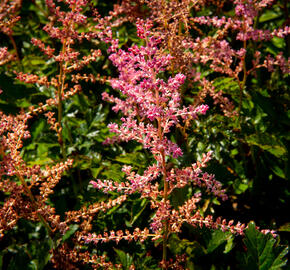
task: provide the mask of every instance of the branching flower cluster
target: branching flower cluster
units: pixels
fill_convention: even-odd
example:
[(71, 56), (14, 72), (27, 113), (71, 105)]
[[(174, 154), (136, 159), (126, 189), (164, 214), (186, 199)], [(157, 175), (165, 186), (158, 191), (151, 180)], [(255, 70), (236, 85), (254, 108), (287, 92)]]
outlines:
[[(161, 41), (161, 46), (165, 52), (169, 52), (172, 57), (171, 63), (168, 69), (172, 72), (177, 70), (186, 75), (188, 81), (194, 82), (200, 89), (196, 97), (196, 104), (202, 103), (208, 95), (213, 99), (215, 104), (219, 104), (221, 109), (226, 116), (231, 117), (235, 117), (239, 114), (243, 92), (247, 78), (259, 68), (265, 67), (272, 73), (274, 65), (280, 67), (283, 73), (289, 74), (290, 60), (285, 58), (281, 53), (274, 57), (269, 54), (264, 60), (253, 56), (256, 60), (252, 67), (246, 67), (246, 58), (251, 53), (247, 47), (247, 42), (262, 42), (273, 39), (273, 37), (284, 38), (289, 34), (289, 26), (287, 25), (273, 31), (262, 29), (257, 29), (257, 25), (258, 15), (263, 9), (271, 7), (274, 1), (244, 1), (240, 0), (234, 1), (234, 5), (235, 15), (231, 17), (205, 16), (193, 16), (200, 10), (206, 6), (212, 4), (211, 1), (166, 1), (162, 0), (146, 1), (137, 1), (133, 5), (135, 9), (127, 7), (131, 1), (123, 1), (122, 4), (126, 6), (127, 18), (132, 21), (136, 21), (136, 9), (141, 7), (144, 3), (151, 9), (147, 15), (154, 25), (153, 32)], [(231, 78), (237, 82), (240, 89), (240, 104), (236, 110), (233, 102), (226, 97), (222, 90), (217, 91), (214, 86), (212, 80), (208, 79), (204, 75), (200, 78), (201, 73), (196, 71), (195, 67), (200, 69), (201, 65), (210, 70), (217, 73)], [(232, 37), (241, 44), (238, 49), (234, 49), (227, 37), (230, 32)], [(218, 9), (222, 8), (224, 1), (213, 1)], [(259, 53), (258, 49), (255, 53)]]
[[(51, 90), (52, 96), (43, 103), (39, 103), (28, 108), (27, 112), (21, 111), (17, 116), (7, 115), (0, 111), (0, 154), (1, 158), (0, 165), (0, 182), (1, 190), (5, 195), (5, 199), (0, 211), (0, 236), (5, 238), (5, 232), (15, 227), (20, 219), (26, 219), (41, 222), (48, 232), (53, 241), (58, 233), (63, 234), (69, 230), (69, 226), (80, 222), (81, 233), (75, 236), (76, 244), (83, 234), (88, 233), (92, 228), (91, 223), (94, 216), (100, 211), (105, 211), (123, 202), (127, 196), (122, 196), (114, 200), (110, 200), (105, 203), (99, 202), (83, 208), (78, 211), (67, 211), (65, 220), (61, 221), (61, 219), (49, 202), (52, 193), (64, 174), (73, 166), (73, 159), (67, 157), (65, 144), (62, 133), (63, 125), (62, 121), (64, 101), (81, 91), (81, 85), (79, 81), (84, 80), (88, 77), (95, 81), (103, 78), (93, 76), (93, 74), (80, 74), (79, 71), (93, 61), (97, 61), (102, 53), (99, 49), (91, 49), (90, 54), (82, 56), (78, 46), (84, 40), (90, 41), (98, 37), (99, 33), (90, 31), (91, 28), (95, 29), (95, 25), (91, 26), (83, 14), (89, 2), (85, 1), (58, 1), (67, 6), (68, 11), (62, 11), (60, 5), (48, 0), (46, 4), (50, 14), (50, 21), (43, 29), (54, 42), (59, 42), (58, 50), (46, 44), (40, 39), (32, 38), (31, 43), (40, 49), (46, 58), (51, 60), (52, 65), (57, 65), (59, 73), (54, 76), (41, 76), (37, 74), (28, 74), (21, 71), (15, 71), (16, 79), (27, 84), (33, 84), (39, 87), (45, 87)], [(56, 132), (61, 151), (62, 160), (52, 165), (31, 165), (23, 159), (21, 152), (25, 140), (29, 140), (31, 136), (29, 129), (30, 122), (34, 118), (39, 117), (42, 113), (46, 118), (51, 130)], [(92, 255), (87, 252), (81, 252), (78, 244), (76, 249), (69, 248), (66, 244), (53, 248), (51, 261), (56, 268), (69, 269), (75, 269), (75, 263), (85, 263), (92, 264), (96, 267), (106, 267), (111, 269), (116, 266), (107, 261), (105, 256)], [(11, 37), (13, 45), (12, 30), (13, 25), (19, 18), (14, 16), (22, 1), (16, 1), (12, 3), (5, 1), (1, 6), (1, 30)], [(7, 48), (0, 48), (0, 61), (1, 65), (15, 59), (14, 55), (10, 54)], [(87, 28), (87, 32), (80, 31), (80, 27)]]
[(242, 235), (246, 226), (238, 222), (235, 226), (233, 220), (228, 222), (220, 217), (215, 222), (212, 216), (203, 217), (197, 209), (196, 204), (201, 201), (202, 193), (197, 193), (176, 209), (171, 205), (170, 197), (174, 190), (191, 184), (224, 200), (228, 199), (225, 191), (215, 177), (203, 171), (211, 157), (211, 152), (204, 154), (202, 160), (189, 167), (180, 169), (176, 168), (168, 169), (168, 162), (182, 156), (182, 150), (177, 144), (169, 139), (169, 135), (175, 127), (198, 119), (199, 115), (205, 115), (209, 107), (203, 104), (198, 106), (181, 106), (181, 88), (185, 80), (185, 75), (179, 73), (165, 81), (162, 76), (170, 64), (172, 59), (171, 55), (162, 55), (159, 48), (161, 40), (153, 35), (150, 29), (154, 23), (150, 21), (137, 20), (137, 32), (139, 37), (145, 40), (146, 46), (139, 47), (135, 45), (125, 51), (121, 49), (110, 55), (110, 59), (120, 72), (119, 78), (110, 80), (112, 87), (120, 92), (125, 99), (119, 98), (104, 92), (103, 99), (115, 104), (112, 108), (115, 112), (122, 112), (121, 124), (109, 124), (110, 131), (117, 135), (107, 139), (105, 143), (111, 143), (134, 140), (143, 145), (143, 149), (148, 149), (156, 161), (141, 175), (135, 173), (130, 166), (124, 166), (123, 170), (126, 175), (126, 182), (116, 182), (109, 180), (103, 180), (91, 181), (92, 187), (108, 192), (116, 191), (126, 194), (140, 193), (141, 198), (149, 198), (152, 209), (156, 209), (150, 225), (150, 230), (136, 228), (133, 233), (118, 231), (103, 235), (89, 235), (83, 239), (87, 242), (105, 242), (112, 239), (118, 243), (121, 239), (130, 241), (134, 239), (142, 242), (150, 236), (155, 240), (161, 238), (163, 239), (163, 259), (161, 265), (166, 265), (166, 252), (168, 236), (173, 233), (179, 233), (183, 223), (201, 227), (205, 226), (214, 229), (219, 229)]

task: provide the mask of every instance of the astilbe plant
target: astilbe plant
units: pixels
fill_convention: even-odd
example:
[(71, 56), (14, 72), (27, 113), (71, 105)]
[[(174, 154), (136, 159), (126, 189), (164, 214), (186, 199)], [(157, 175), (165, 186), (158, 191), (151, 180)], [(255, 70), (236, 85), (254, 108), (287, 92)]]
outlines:
[[(199, 115), (205, 115), (209, 108), (207, 105), (187, 106), (181, 104), (182, 100), (180, 90), (185, 80), (185, 75), (179, 73), (164, 80), (164, 73), (171, 62), (173, 56), (160, 54), (159, 47), (161, 40), (152, 35), (150, 29), (153, 24), (149, 21), (138, 20), (137, 25), (138, 36), (145, 40), (146, 45), (139, 47), (135, 44), (126, 51), (121, 49), (110, 55), (110, 59), (120, 72), (119, 78), (110, 80), (112, 87), (120, 92), (121, 98), (110, 95), (106, 92), (102, 93), (103, 99), (114, 104), (112, 110), (123, 114), (120, 125), (113, 123), (109, 125), (110, 131), (116, 134), (103, 143), (112, 143), (132, 140), (142, 144), (144, 149), (150, 151), (154, 158), (154, 162), (141, 174), (136, 173), (131, 166), (123, 166), (126, 180), (119, 182), (108, 180), (101, 180), (91, 181), (92, 186), (105, 192), (117, 192), (129, 195), (139, 193), (141, 198), (145, 198), (150, 201), (151, 208), (155, 211), (149, 226), (141, 229), (136, 227), (133, 232), (113, 231), (109, 233), (84, 235), (83, 238), (87, 243), (92, 242), (96, 244), (100, 242), (128, 240), (144, 241), (150, 237), (153, 241), (162, 239), (163, 246), (161, 266), (165, 269), (169, 267), (177, 268), (169, 263), (167, 255), (167, 242), (171, 234), (181, 232), (182, 223), (197, 226), (223, 230), (242, 235), (245, 228), (245, 224), (236, 223), (232, 220), (228, 222), (221, 218), (214, 220), (211, 215), (203, 216), (197, 208), (197, 204), (202, 200), (203, 194), (209, 193), (222, 200), (226, 200), (227, 196), (220, 182), (216, 180), (214, 175), (203, 171), (211, 157), (211, 152), (202, 155), (202, 160), (184, 168), (178, 168), (178, 159), (183, 154), (181, 148), (172, 140), (170, 135), (177, 125), (197, 121)], [(171, 201), (175, 190), (191, 185), (198, 191), (177, 208), (172, 207)]]
[[(138, 1), (122, 1), (121, 8), (123, 5), (126, 18), (132, 22), (139, 18), (136, 9), (141, 8), (145, 3), (149, 10), (144, 15), (150, 19), (154, 25), (153, 31), (155, 36), (161, 39), (161, 47), (165, 53), (169, 52), (173, 57), (169, 69), (173, 73), (177, 70), (186, 75), (188, 80), (200, 88), (195, 99), (195, 104), (201, 104), (208, 95), (213, 99), (215, 105), (219, 105), (225, 116), (235, 117), (240, 114), (243, 95), (247, 78), (262, 66), (272, 72), (275, 66), (280, 67), (283, 73), (289, 74), (289, 62), (281, 52), (274, 57), (269, 53), (263, 60), (257, 44), (251, 67), (246, 64), (246, 59), (251, 53), (249, 42), (259, 44), (277, 37), (284, 38), (289, 34), (289, 27), (287, 23), (281, 27), (273, 30), (257, 28), (259, 16), (265, 8), (270, 8), (274, 1), (238, 1), (196, 1), (192, 0), (174, 1), (157, 0), (151, 1)], [(213, 79), (207, 79), (213, 75), (221, 77), (225, 76), (232, 79), (238, 83), (239, 91), (239, 101), (237, 107), (225, 94), (222, 89), (216, 90)], [(208, 6), (216, 7), (216, 14), (207, 16), (199, 16), (198, 12)], [(233, 16), (221, 15), (225, 4), (232, 6), (235, 12)], [(230, 33), (231, 39), (227, 38)], [(211, 72), (201, 72), (206, 70)]]
[[(61, 45), (59, 52), (49, 46), (51, 45), (46, 45), (39, 39), (33, 38), (31, 42), (36, 46), (50, 59), (58, 65), (59, 69), (59, 74), (54, 77), (50, 78), (46, 76), (39, 76), (32, 74), (24, 74), (20, 71), (16, 78), (24, 82), (36, 84), (50, 88), (55, 89), (54, 93), (54, 97), (46, 101), (46, 105), (41, 107), (47, 108), (45, 106), (57, 105), (58, 114), (58, 120), (54, 119), (54, 113), (52, 112), (45, 114), (52, 129), (58, 133), (58, 141), (61, 147), (62, 155), (64, 157), (66, 156), (64, 143), (62, 133), (62, 119), (63, 109), (62, 100), (66, 99), (73, 95), (81, 90), (80, 80), (94, 80), (94, 77), (85, 74), (71, 74), (81, 69), (92, 61), (96, 61), (101, 54), (100, 49), (92, 49), (89, 55), (80, 56), (81, 53), (78, 50), (78, 45), (84, 40), (90, 40), (97, 37), (97, 33), (89, 31), (91, 27), (87, 21), (87, 17), (81, 13), (87, 5), (87, 1), (61, 1), (69, 7), (70, 11), (66, 12), (61, 10), (53, 1), (46, 1), (47, 6), (51, 14), (50, 21), (43, 29), (53, 39), (57, 40)], [(87, 32), (80, 31), (80, 27), (87, 27)], [(31, 108), (31, 111), (36, 111), (40, 109)], [(69, 78), (72, 83), (67, 83)]]
[[(280, 131), (276, 121), (278, 115), (283, 114), (286, 120), (289, 106), (288, 94), (288, 84), (290, 66), (289, 49), (289, 1), (196, 1), (192, 0), (176, 1), (155, 0), (151, 1), (137, 1), (122, 1), (126, 18), (133, 23), (140, 18), (149, 18), (153, 23), (152, 34), (160, 39), (159, 49), (161, 54), (171, 54), (172, 60), (166, 71), (172, 74), (180, 72), (187, 76), (186, 84), (180, 91), (183, 101), (191, 99), (191, 104), (197, 105), (206, 102), (211, 105), (212, 112), (206, 120), (198, 126), (198, 133), (191, 132), (187, 124), (178, 123), (177, 126), (183, 137), (182, 142), (186, 146), (185, 157), (191, 156), (190, 150), (199, 152), (213, 150), (219, 164), (218, 172), (224, 169), (228, 172), (225, 183), (229, 188), (234, 189), (237, 194), (243, 193), (252, 199), (252, 205), (250, 210), (237, 205), (234, 196), (230, 196), (230, 202), (226, 202), (239, 217), (241, 210), (258, 213), (263, 209), (256, 208), (256, 197), (253, 193), (259, 193), (268, 186), (269, 195), (273, 193), (270, 185), (272, 175), (277, 163), (284, 173), (279, 175), (274, 172), (275, 177), (283, 177), (283, 185), (288, 186), (287, 181), (289, 177), (284, 161), (288, 163), (288, 139), (280, 137), (286, 127), (282, 123)], [(273, 203), (273, 212), (267, 216), (269, 221), (277, 212), (278, 206)], [(267, 174), (260, 174), (261, 167), (269, 169)], [(146, 6), (145, 12), (140, 17), (136, 11), (141, 10)], [(271, 160), (269, 153), (276, 156), (276, 163)], [(274, 148), (284, 148), (281, 152), (276, 154)], [(270, 113), (266, 100), (271, 103)], [(238, 163), (240, 159), (244, 159), (242, 163)], [(280, 216), (284, 217), (283, 209)], [(276, 99), (277, 105), (272, 104)], [(261, 122), (258, 126), (256, 121)]]
[[(271, 71), (276, 64), (285, 73), (289, 73), (289, 63), (281, 54), (260, 59), (261, 52), (256, 51), (252, 67), (246, 67), (247, 42), (267, 40), (275, 36), (284, 37), (289, 33), (289, 28), (285, 27), (271, 32), (254, 28), (257, 13), (273, 1), (234, 1), (236, 15), (232, 18), (202, 17), (191, 15), (209, 4), (217, 5), (219, 10), (223, 8), (224, 1), (124, 1), (103, 19), (95, 10), (93, 21), (85, 15), (89, 8), (89, 0), (67, 0), (57, 1), (47, 0), (46, 4), (50, 15), (49, 22), (43, 29), (53, 41), (49, 44), (35, 37), (32, 41), (58, 70), (57, 74), (45, 76), (16, 72), (17, 80), (51, 90), (51, 98), (13, 116), (0, 112), (0, 188), (4, 195), (4, 201), (0, 211), (0, 235), (5, 239), (5, 233), (15, 227), (20, 219), (27, 219), (35, 222), (40, 221), (46, 228), (53, 243), (51, 250), (51, 261), (56, 269), (76, 269), (85, 264), (94, 269), (122, 269), (122, 266), (108, 259), (101, 243), (130, 241), (162, 243), (160, 259), (162, 269), (183, 269), (187, 257), (181, 253), (173, 260), (168, 254), (169, 239), (173, 236), (182, 233), (185, 223), (198, 228), (205, 227), (216, 230), (228, 231), (236, 235), (243, 235), (247, 225), (203, 213), (201, 205), (208, 196), (223, 201), (227, 199), (225, 191), (214, 175), (204, 171), (212, 157), (212, 151), (204, 153), (199, 161), (185, 167), (183, 163), (183, 150), (176, 135), (179, 129), (185, 141), (193, 125), (197, 125), (209, 110), (209, 106), (202, 103), (209, 94), (226, 116), (235, 117), (241, 112), (241, 100), (236, 110), (234, 104), (220, 91), (216, 91), (213, 81), (200, 73), (200, 67), (236, 80), (239, 86), (241, 99), (248, 75), (263, 67)], [(117, 91), (116, 96), (103, 92), (103, 100), (114, 104), (112, 111), (123, 115), (120, 124), (112, 123), (108, 127), (115, 135), (106, 139), (104, 144), (134, 141), (143, 146), (143, 151), (151, 154), (152, 162), (143, 172), (136, 172), (132, 166), (123, 166), (122, 171), (126, 178), (119, 181), (97, 179), (90, 182), (93, 187), (109, 194), (119, 194), (117, 198), (85, 205), (78, 210), (66, 211), (63, 219), (48, 200), (61, 178), (73, 164), (73, 160), (69, 155), (63, 133), (63, 111), (66, 100), (80, 92), (82, 81), (95, 83), (97, 80), (108, 83)], [(98, 214), (126, 202), (127, 198), (136, 195), (150, 203), (151, 219), (147, 226), (130, 230), (95, 231), (94, 224), (98, 222)], [(31, 137), (29, 130), (30, 121), (45, 115), (49, 126), (56, 136), (60, 148), (59, 159), (52, 165), (29, 165), (22, 156), (23, 143)], [(20, 62), (12, 36), (12, 28), (19, 18), (15, 14), (22, 1), (4, 1), (1, 7), (1, 31), (8, 35), (15, 48), (16, 57), (5, 48), (0, 48), (0, 65), (16, 58)], [(119, 78), (113, 79), (80, 72), (101, 56), (101, 51), (95, 47), (96, 39), (109, 43), (110, 59), (119, 72)], [(133, 45), (127, 50), (118, 48), (118, 40), (113, 38), (113, 30), (127, 21), (136, 22), (137, 34), (144, 46)], [(185, 100), (185, 90), (197, 86), (201, 89), (191, 103)], [(182, 189), (187, 189), (186, 198), (177, 206), (173, 203), (175, 192)], [(242, 46), (234, 49), (226, 37), (231, 30)], [(81, 44), (92, 41), (93, 48), (89, 53), (80, 51)], [(76, 226), (70, 241), (64, 241), (62, 237)], [(214, 32), (203, 32), (198, 26), (214, 27)], [(89, 252), (88, 243), (97, 245), (97, 252)], [(275, 231), (263, 230), (262, 233), (275, 235)], [(145, 3), (149, 9), (142, 9)]]
[[(25, 218), (33, 220), (40, 220), (46, 226), (50, 233), (53, 233), (53, 229), (59, 224), (59, 216), (55, 215), (54, 209), (46, 204), (47, 199), (55, 185), (57, 184), (61, 177), (62, 173), (72, 165), (72, 160), (68, 159), (67, 161), (58, 163), (54, 166), (42, 169), (38, 166), (31, 167), (26, 164), (20, 155), (20, 151), (23, 146), (23, 140), (29, 138), (30, 134), (27, 128), (27, 120), (32, 117), (28, 114), (23, 113), (15, 117), (6, 115), (1, 112), (1, 154), (2, 158), (1, 165), (1, 190), (9, 195), (1, 209), (1, 226), (0, 230), (2, 238), (3, 232), (14, 227), (19, 218)], [(31, 190), (34, 186), (39, 188), (39, 194), (35, 196)], [(19, 185), (14, 179), (16, 178), (20, 183)]]
[[(96, 82), (97, 78), (91, 74), (80, 74), (80, 70), (93, 61), (97, 61), (101, 54), (100, 49), (92, 49), (89, 54), (81, 56), (79, 45), (84, 40), (90, 41), (100, 35), (90, 23), (84, 13), (88, 5), (88, 1), (58, 1), (65, 5), (68, 11), (63, 11), (60, 5), (48, 0), (46, 4), (50, 14), (50, 21), (43, 29), (51, 39), (60, 44), (60, 50), (58, 51), (37, 38), (33, 38), (31, 42), (41, 50), (45, 57), (51, 60), (50, 64), (58, 66), (58, 73), (53, 76), (43, 76), (35, 74), (29, 74), (15, 71), (16, 77), (19, 81), (50, 89), (51, 95), (45, 102), (29, 107), (27, 112), (22, 111), (17, 115), (10, 115), (0, 112), (0, 158), (0, 188), (4, 195), (4, 201), (0, 211), (0, 237), (5, 239), (5, 233), (15, 227), (20, 219), (30, 220), (34, 222), (41, 222), (46, 229), (53, 243), (51, 251), (52, 255), (51, 260), (56, 269), (75, 269), (75, 265), (84, 263), (91, 264), (96, 268), (101, 267), (113, 267), (112, 263), (106, 261), (104, 256), (91, 255), (87, 252), (80, 252), (80, 247), (75, 250), (65, 244), (60, 244), (59, 236), (64, 234), (72, 223), (78, 223), (83, 233), (91, 231), (90, 220), (100, 211), (105, 211), (123, 202), (127, 196), (122, 196), (115, 200), (110, 200), (105, 203), (99, 202), (83, 208), (79, 211), (67, 211), (65, 220), (61, 221), (60, 215), (56, 213), (55, 209), (49, 202), (49, 197), (54, 193), (54, 189), (63, 175), (73, 164), (73, 159), (67, 157), (65, 142), (63, 138), (63, 126), (62, 122), (64, 101), (81, 91), (80, 80)], [(31, 136), (29, 129), (31, 119), (41, 117), (41, 113), (45, 116), (50, 129), (56, 133), (60, 149), (60, 158), (52, 165), (41, 166), (36, 164), (32, 166), (24, 160), (21, 152), (25, 140), (29, 140)], [(1, 29), (10, 35), (12, 27), (17, 18), (11, 17), (9, 12), (15, 10), (16, 0), (14, 4), (2, 14)], [(7, 48), (1, 48), (0, 53), (1, 64), (14, 59), (8, 52)], [(4, 2), (0, 10), (7, 8), (9, 3)], [(80, 31), (81, 27), (87, 28), (86, 32)], [(9, 20), (5, 21), (7, 16)]]
[[(151, 20), (154, 25), (153, 32), (155, 36), (159, 37), (161, 42), (160, 47), (164, 53), (169, 52), (172, 56), (171, 64), (166, 68), (173, 73), (177, 70), (186, 75), (188, 82), (195, 83), (199, 85), (202, 89), (198, 93), (195, 99), (196, 105), (202, 103), (208, 94), (214, 99), (214, 104), (219, 104), (225, 115), (231, 117), (236, 115), (233, 103), (224, 95), (222, 91), (217, 92), (211, 82), (204, 77), (200, 79), (200, 72), (197, 72), (195, 68), (196, 64), (205, 64), (209, 61), (213, 60), (213, 64), (211, 65), (211, 69), (217, 68), (224, 73), (226, 69), (225, 66), (229, 67), (233, 61), (233, 57), (241, 58), (241, 55), (237, 54), (232, 50), (227, 58), (224, 48), (220, 48), (217, 34), (215, 37), (207, 36), (210, 41), (200, 39), (205, 34), (194, 25), (192, 14), (192, 10), (197, 11), (206, 5), (206, 1), (172, 1), (156, 0), (154, 1), (136, 1), (135, 6), (141, 6), (145, 3), (150, 10), (145, 15)], [(125, 9), (128, 20), (134, 21), (138, 18), (136, 13), (129, 8)], [(189, 32), (194, 30), (198, 32), (198, 37), (194, 40)], [(188, 44), (195, 42), (196, 47), (190, 52)], [(128, 1), (123, 1), (121, 6), (125, 6), (129, 5)], [(235, 71), (239, 72), (240, 70)]]

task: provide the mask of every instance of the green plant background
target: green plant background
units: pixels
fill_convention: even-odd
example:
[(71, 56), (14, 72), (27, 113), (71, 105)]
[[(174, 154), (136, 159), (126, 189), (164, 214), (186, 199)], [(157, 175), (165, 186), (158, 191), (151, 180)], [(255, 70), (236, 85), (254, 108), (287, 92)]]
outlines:
[[(196, 228), (184, 225), (182, 235), (172, 235), (168, 242), (171, 256), (185, 253), (188, 257), (187, 268), (192, 269), (280, 269), (286, 267), (286, 257), (290, 226), (289, 213), (289, 198), (290, 194), (289, 179), (290, 109), (289, 74), (283, 75), (278, 69), (271, 73), (262, 69), (247, 79), (241, 106), (241, 116), (238, 123), (224, 116), (209, 97), (205, 100), (210, 107), (209, 113), (194, 125), (186, 143), (176, 129), (174, 136), (176, 141), (180, 142), (185, 154), (178, 162), (184, 166), (193, 162), (205, 152), (212, 150), (215, 156), (206, 171), (215, 174), (217, 179), (226, 187), (229, 200), (222, 203), (213, 197), (204, 198), (202, 212), (247, 223), (251, 221), (244, 237), (233, 237), (230, 233)], [(73, 169), (66, 173), (51, 196), (49, 202), (63, 218), (66, 211), (79, 209), (82, 205), (117, 197), (118, 194), (104, 194), (95, 190), (89, 185), (89, 181), (96, 178), (120, 181), (124, 176), (121, 171), (122, 165), (130, 165), (140, 173), (152, 162), (151, 154), (134, 142), (106, 147), (102, 143), (110, 134), (106, 125), (112, 122), (118, 122), (119, 116), (111, 111), (111, 106), (101, 100), (101, 92), (112, 91), (109, 85), (97, 83), (82, 83), (83, 92), (73, 97), (64, 104), (63, 131), (67, 155), (74, 159)], [(55, 45), (41, 29), (47, 23), (46, 8), (43, 1), (24, 1), (19, 14), (22, 20), (15, 26), (13, 36), (16, 42), (21, 62), (12, 62), (0, 68), (0, 88), (4, 91), (0, 96), (0, 110), (15, 115), (19, 110), (44, 101), (52, 95), (50, 89), (16, 82), (13, 70), (49, 76), (57, 74), (57, 65), (44, 58), (37, 48), (30, 44), (31, 37), (37, 37), (53, 46)], [(12, 270), (19, 269), (51, 269), (50, 256), (49, 251), (53, 245), (44, 227), (26, 220), (21, 220), (14, 229), (6, 233), (0, 244), (0, 268)], [(121, 263), (124, 269), (128, 269), (133, 262), (137, 269), (158, 269), (158, 262), (161, 252), (158, 244), (147, 241), (143, 244), (138, 244), (122, 242), (117, 245), (108, 243), (99, 248), (89, 245), (84, 248), (99, 254), (105, 252), (114, 263)], [(134, 194), (125, 203), (95, 217), (94, 230), (101, 232), (105, 230), (145, 227), (152, 214), (147, 201)], [(56, 136), (49, 128), (44, 117), (40, 116), (29, 121), (31, 138), (26, 140), (21, 154), (28, 164), (46, 165), (60, 159), (60, 151)], [(229, 78), (214, 74), (206, 67), (200, 67), (201, 76), (210, 76), (217, 90), (222, 90), (238, 107), (239, 99), (238, 83)], [(83, 72), (111, 76), (118, 76), (107, 57), (106, 46), (101, 43), (97, 45), (85, 44), (81, 48), (86, 53), (94, 46), (102, 49), (103, 55), (97, 62), (87, 66)], [(277, 1), (273, 8), (265, 10), (259, 17), (259, 27), (265, 29), (273, 29), (282, 25), (285, 21), (283, 10), (284, 1)], [(275, 56), (282, 51), (285, 56), (289, 57), (289, 39), (275, 38), (263, 44), (259, 50), (264, 54), (270, 53)], [(127, 23), (114, 30), (120, 41), (120, 45), (125, 47), (133, 43), (140, 44), (133, 25)], [(102, 15), (106, 15), (112, 9), (113, 1), (92, 1)], [(173, 205), (178, 206), (192, 193), (188, 188), (177, 191), (174, 195)], [(280, 235), (275, 239), (256, 230), (253, 221), (261, 228), (275, 229)], [(64, 236), (58, 236), (62, 242), (70, 243), (71, 237), (79, 227), (75, 223)], [(197, 85), (185, 91), (184, 98), (189, 102), (199, 90)], [(0, 33), (0, 45), (13, 49), (8, 37)], [(249, 66), (255, 49), (255, 43), (249, 43), (247, 59)], [(214, 14), (214, 7), (208, 5), (199, 14)], [(0, 193), (0, 201), (4, 200), (5, 194)], [(79, 266), (84, 270), (91, 267)]]

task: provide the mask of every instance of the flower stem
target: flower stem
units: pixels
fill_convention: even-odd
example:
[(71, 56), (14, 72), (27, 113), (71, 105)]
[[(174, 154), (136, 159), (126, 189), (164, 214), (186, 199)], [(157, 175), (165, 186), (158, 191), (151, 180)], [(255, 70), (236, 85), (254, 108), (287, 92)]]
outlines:
[(61, 152), (64, 159), (65, 157), (65, 148), (62, 133), (62, 123), (61, 125), (62, 119), (62, 102), (63, 84), (60, 82), (62, 81), (61, 79), (63, 76), (63, 72), (62, 63), (60, 66), (59, 82), (57, 91), (58, 97), (58, 122), (59, 126), (58, 137), (58, 141), (60, 145), (61, 149)]
[[(168, 225), (168, 220), (165, 220), (164, 224), (163, 243), (163, 251), (162, 260), (164, 264), (163, 267), (163, 269), (167, 269), (166, 263), (167, 259), (167, 247), (168, 233), (168, 229), (169, 223)], [(165, 155), (163, 150), (162, 153), (162, 165), (163, 173), (164, 191), (164, 196), (163, 194), (164, 203), (166, 204), (168, 196), (168, 182), (166, 181), (166, 177), (167, 171), (166, 173), (166, 168)]]
[[(241, 82), (238, 77), (237, 79), (240, 91), (238, 113), (237, 124), (240, 124), (240, 118), (241, 120), (240, 114), (242, 106), (243, 97), (243, 93), (245, 86), (247, 78), (246, 60), (246, 55), (244, 55), (243, 60), (243, 78)], [(246, 51), (247, 45), (247, 43), (245, 39), (243, 43), (243, 47)]]
[(35, 209), (37, 216), (42, 224), (43, 224), (48, 231), (50, 237), (53, 239), (53, 231), (52, 229), (43, 216), (38, 212), (37, 211), (37, 206), (36, 201), (32, 193), (24, 179), (22, 175), (17, 171), (17, 176), (18, 178), (21, 182), (23, 186), (25, 191), (30, 199), (30, 200), (32, 204)]
[[(63, 111), (62, 106), (62, 98), (64, 90), (65, 85), (65, 81), (66, 73), (65, 71), (68, 63), (66, 61), (65, 63), (61, 62), (60, 63), (60, 71), (59, 76), (57, 93), (58, 97), (58, 122), (59, 126), (58, 139), (59, 144), (60, 144), (62, 156), (64, 158), (66, 158), (66, 154), (64, 141), (62, 133), (62, 115)], [(70, 46), (68, 45), (69, 46), (66, 45), (67, 41), (65, 40), (63, 44), (62, 50), (63, 54), (67, 48), (68, 50)]]

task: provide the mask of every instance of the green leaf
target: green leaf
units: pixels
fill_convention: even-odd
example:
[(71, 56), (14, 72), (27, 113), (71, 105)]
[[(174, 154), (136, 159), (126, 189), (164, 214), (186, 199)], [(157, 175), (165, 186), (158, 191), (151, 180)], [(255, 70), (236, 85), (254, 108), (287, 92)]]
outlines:
[(32, 129), (31, 134), (34, 140), (38, 140), (37, 139), (43, 130), (44, 130), (46, 122), (44, 119), (41, 119), (41, 120), (33, 125)]
[(120, 261), (122, 265), (124, 270), (129, 270), (130, 267), (133, 261), (133, 259), (129, 254), (124, 252), (124, 251), (114, 248), (115, 252), (116, 251), (118, 258)]
[(139, 212), (133, 214), (133, 217), (131, 221), (130, 220), (130, 225), (131, 227), (144, 211), (149, 202), (148, 200), (144, 198), (141, 202), (140, 206), (138, 205), (140, 207), (141, 207), (140, 211), (137, 211)]
[(234, 182), (233, 187), (235, 191), (236, 194), (241, 194), (245, 192), (249, 187), (248, 182), (247, 184), (247, 180), (243, 179), (236, 179)]
[(121, 163), (127, 164), (134, 165), (138, 167), (140, 167), (145, 162), (145, 158), (143, 154), (139, 152), (134, 152), (132, 153), (128, 153), (125, 155), (121, 155), (115, 158), (115, 160)]
[(259, 17), (259, 21), (260, 23), (267, 22), (280, 18), (283, 14), (281, 14), (281, 12), (278, 13), (272, 10), (268, 10), (266, 11)]
[(251, 145), (255, 145), (259, 147), (264, 150), (269, 152), (277, 157), (280, 157), (284, 155), (287, 151), (282, 143), (280, 143), (278, 139), (274, 136), (269, 134), (263, 133), (265, 134), (260, 134), (256, 135), (256, 134), (251, 135), (246, 138), (247, 143)]
[(278, 231), (290, 232), (290, 222), (288, 223), (286, 223), (279, 228)]
[[(205, 255), (207, 252), (207, 251), (203, 245), (202, 245), (197, 241), (190, 241), (186, 239), (180, 239), (176, 234), (172, 234), (169, 239), (169, 248), (172, 253), (177, 254), (181, 254), (186, 253), (190, 256), (193, 257), (197, 257)], [(163, 240), (156, 240), (161, 242)]]
[(288, 247), (281, 246), (277, 244), (277, 239), (276, 241), (270, 233), (266, 235), (257, 230), (254, 222), (249, 223), (248, 228), (245, 232), (245, 238), (243, 241), (246, 246), (247, 251), (242, 254), (242, 265), (241, 269), (256, 270), (268, 270), (281, 269), (282, 266), (286, 265), (287, 260), (285, 257), (288, 251)]
[(83, 112), (84, 112), (88, 109), (90, 105), (88, 100), (86, 96), (82, 94), (78, 94), (80, 95), (75, 95), (73, 99), (77, 106), (78, 105), (80, 107)]
[(97, 168), (90, 168), (91, 170), (92, 176), (95, 178), (97, 178), (99, 174), (104, 168), (105, 167), (101, 166)]
[(15, 252), (13, 261), (12, 259), (6, 269), (11, 270), (20, 269), (27, 270), (31, 270), (36, 269), (31, 265), (29, 263), (30, 261), (29, 254), (27, 254), (25, 248), (17, 247), (17, 252)]
[(272, 42), (277, 48), (282, 49), (286, 46), (286, 43), (284, 38), (273, 37)]
[(207, 245), (207, 252), (210, 253), (217, 249), (219, 247), (223, 244), (227, 243), (228, 245), (225, 247), (224, 252), (225, 253), (229, 252), (232, 248), (233, 247), (233, 243), (232, 239), (233, 237), (231, 233), (229, 232), (224, 232), (220, 230), (216, 230), (212, 233), (211, 238)]
[(74, 224), (69, 226), (69, 230), (63, 235), (62, 240), (63, 242), (70, 238), (77, 230), (78, 230), (79, 226), (80, 225)]
[(273, 165), (273, 167), (271, 168), (274, 173), (278, 176), (282, 178), (286, 179), (286, 176), (283, 170), (284, 169), (282, 169), (278, 166), (277, 165)]
[(103, 173), (101, 174), (108, 179), (115, 181), (120, 181), (124, 174), (121, 169), (122, 169), (120, 165), (118, 164), (113, 164), (109, 167), (105, 168)]
[(175, 189), (172, 193), (172, 205), (176, 208), (184, 203), (187, 199), (188, 187), (184, 187), (184, 188)]

